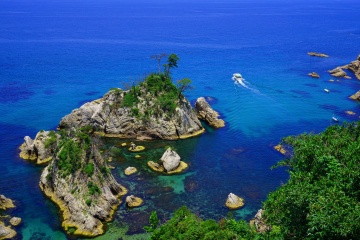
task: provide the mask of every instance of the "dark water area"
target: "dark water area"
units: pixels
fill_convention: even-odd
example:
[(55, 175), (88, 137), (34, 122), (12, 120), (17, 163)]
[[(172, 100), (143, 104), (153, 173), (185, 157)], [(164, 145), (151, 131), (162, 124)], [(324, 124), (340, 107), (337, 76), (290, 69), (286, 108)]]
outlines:
[[(115, 214), (114, 221), (107, 224), (108, 233), (95, 239), (117, 239), (121, 236), (144, 233), (142, 227), (147, 224), (151, 211), (156, 210), (163, 222), (178, 208), (184, 204), (201, 217), (219, 220), (230, 211), (224, 206), (227, 195), (232, 192), (244, 198), (246, 207), (232, 212), (236, 219), (251, 219), (269, 194), (288, 180), (286, 168), (269, 169), (285, 157), (273, 149), (285, 136), (303, 133), (318, 133), (330, 125), (360, 120), (359, 103), (348, 98), (360, 89), (360, 83), (351, 72), (346, 71), (352, 79), (334, 78), (327, 71), (349, 63), (359, 55), (360, 37), (360, 26), (356, 24), (360, 18), (360, 1), (221, 1), (183, 1), (179, 2), (147, 1), (42, 1), (3, 0), (0, 5), (0, 193), (15, 200), (16, 208), (6, 213), (23, 218), (23, 223), (17, 227), (18, 239), (71, 239), (63, 232), (59, 210), (39, 189), (38, 184), (43, 167), (20, 159), (18, 148), (27, 134), (33, 139), (38, 131), (55, 129), (62, 117), (89, 101), (101, 98), (110, 88), (127, 86), (144, 78), (147, 74), (157, 71), (157, 62), (149, 56), (161, 53), (175, 53), (180, 57), (179, 68), (172, 70), (173, 80), (191, 78), (193, 89), (184, 93), (193, 105), (199, 96), (205, 96), (226, 122), (226, 127), (217, 130), (207, 127), (204, 135), (180, 141), (157, 141), (135, 142), (146, 147), (139, 158), (119, 144), (132, 140), (105, 139), (104, 157), (114, 168), (112, 172), (116, 179), (133, 194), (144, 199), (144, 206), (129, 210), (122, 202)], [(172, 146), (189, 166), (184, 173), (169, 176), (151, 171), (145, 163), (160, 159), (167, 146)], [(230, 77), (239, 71), (246, 81), (235, 85)], [(139, 172), (132, 176), (125, 176), (123, 172), (127, 166), (137, 167)], [(310, 50), (328, 54), (330, 58), (317, 58), (306, 55)], [(310, 78), (307, 74), (314, 71), (321, 76), (317, 79)], [(336, 116), (340, 123), (334, 123), (331, 116)], [(147, 235), (136, 235), (145, 239)]]

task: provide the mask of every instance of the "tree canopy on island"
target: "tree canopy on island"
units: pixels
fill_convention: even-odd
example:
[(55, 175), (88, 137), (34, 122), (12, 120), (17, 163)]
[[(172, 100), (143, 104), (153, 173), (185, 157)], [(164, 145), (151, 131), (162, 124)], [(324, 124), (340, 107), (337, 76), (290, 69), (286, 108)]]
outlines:
[(152, 234), (150, 239), (294, 239), (360, 239), (360, 122), (330, 126), (323, 133), (315, 134), (303, 134), (296, 136), (290, 136), (283, 139), (283, 143), (292, 147), (292, 156), (276, 165), (289, 167), (290, 178), (288, 182), (269, 194), (264, 204), (266, 223), (271, 225), (270, 231), (263, 233), (258, 233), (244, 221), (237, 221), (231, 218), (224, 218), (218, 222), (211, 220), (203, 220), (184, 207), (177, 210), (171, 219), (159, 227), (157, 217), (153, 213), (150, 219), (150, 226), (145, 229)]
[(298, 136), (286, 137), (283, 142), (293, 147), (293, 156), (277, 164), (289, 166), (290, 178), (288, 182), (270, 194), (264, 204), (264, 208), (268, 223), (280, 226), (287, 239), (360, 239), (360, 122), (347, 124), (330, 126), (323, 132), (319, 134), (302, 134)]

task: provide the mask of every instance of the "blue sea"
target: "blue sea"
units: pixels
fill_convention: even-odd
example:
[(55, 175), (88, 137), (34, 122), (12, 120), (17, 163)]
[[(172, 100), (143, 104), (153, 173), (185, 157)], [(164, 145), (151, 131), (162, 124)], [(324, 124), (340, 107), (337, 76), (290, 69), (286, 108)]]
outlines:
[[(14, 200), (17, 208), (6, 213), (24, 219), (18, 228), (18, 239), (70, 239), (61, 228), (61, 216), (55, 204), (48, 200), (38, 187), (42, 167), (20, 159), (18, 148), (27, 134), (34, 139), (37, 131), (55, 129), (61, 118), (84, 103), (101, 97), (111, 88), (124, 86), (143, 79), (147, 74), (157, 71), (157, 62), (150, 56), (162, 53), (176, 53), (180, 59), (172, 74), (174, 80), (187, 77), (192, 80), (193, 89), (186, 92), (187, 97), (193, 104), (199, 96), (210, 97), (210, 103), (226, 122), (226, 128), (215, 130), (207, 127), (206, 133), (198, 137), (180, 141), (157, 141), (138, 143), (148, 147), (139, 161), (123, 148), (120, 157), (113, 159), (111, 164), (116, 167), (112, 172), (119, 183), (129, 189), (129, 193), (143, 198), (145, 203), (141, 208), (127, 209), (124, 203), (120, 205), (105, 235), (95, 239), (146, 239), (142, 227), (148, 223), (149, 214), (155, 209), (163, 223), (180, 206), (185, 205), (201, 217), (219, 220), (230, 212), (224, 205), (228, 194), (232, 192), (244, 198), (246, 203), (244, 208), (232, 212), (236, 219), (250, 220), (261, 206), (267, 195), (287, 181), (288, 174), (285, 168), (269, 169), (285, 157), (273, 149), (285, 136), (309, 132), (318, 133), (334, 123), (331, 116), (336, 116), (340, 123), (360, 120), (360, 105), (348, 97), (360, 89), (360, 81), (350, 72), (351, 79), (334, 79), (327, 71), (355, 60), (360, 53), (360, 0), (265, 1), (255, 0), (196, 0), (188, 1), (91, 0), (87, 1), (1, 0), (0, 8), (0, 193)], [(149, 171), (145, 162), (160, 158), (166, 146), (173, 146), (185, 162), (189, 163), (189, 169), (181, 175), (165, 176)], [(135, 166), (141, 170), (136, 176), (126, 177), (122, 171), (128, 166)], [(231, 79), (234, 72), (240, 72), (245, 79), (244, 85), (234, 83)], [(329, 58), (309, 57), (309, 50), (329, 54)], [(107, 139), (109, 148), (125, 140)], [(317, 80), (306, 75), (314, 71), (321, 75)], [(345, 111), (353, 111), (356, 115), (349, 115)], [(331, 93), (323, 92), (326, 87)]]

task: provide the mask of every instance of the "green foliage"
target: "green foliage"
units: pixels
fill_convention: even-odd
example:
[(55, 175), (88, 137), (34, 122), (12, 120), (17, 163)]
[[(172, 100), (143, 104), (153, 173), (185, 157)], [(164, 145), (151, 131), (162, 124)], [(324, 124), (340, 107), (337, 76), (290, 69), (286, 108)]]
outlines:
[(290, 178), (288, 182), (269, 195), (264, 205), (268, 222), (280, 227), (286, 238), (297, 239), (360, 239), (360, 233), (360, 126), (359, 122), (357, 123), (331, 126), (320, 134), (302, 134), (298, 136), (291, 136), (284, 139), (284, 143), (293, 146), (293, 157), (282, 162), (289, 166)]
[(177, 85), (179, 90), (179, 97), (182, 94), (187, 90), (192, 88), (191, 83), (192, 83), (191, 79), (187, 78), (185, 78), (177, 81)]
[(44, 142), (44, 146), (45, 148), (49, 148), (51, 146), (58, 141), (57, 140), (57, 139), (55, 131), (50, 131), (48, 135), (48, 137)]
[(90, 198), (88, 200), (87, 198), (85, 202), (89, 207), (91, 205), (92, 201)]
[(139, 101), (138, 97), (140, 94), (140, 89), (137, 85), (137, 87), (133, 87), (129, 92), (125, 93), (124, 94), (124, 98), (122, 103), (122, 107), (128, 107), (130, 108), (137, 105)]
[[(213, 220), (203, 220), (194, 214), (186, 207), (182, 207), (175, 212), (173, 217), (164, 224), (159, 227), (157, 227), (158, 220), (155, 212), (152, 213), (150, 217), (150, 226), (146, 227), (146, 231), (151, 232), (151, 239), (203, 239), (214, 240), (220, 239), (224, 240), (231, 239), (265, 239), (266, 235), (257, 233), (250, 228), (249, 224), (242, 220), (240, 222), (233, 219), (223, 219), (218, 223)], [(277, 235), (273, 234), (274, 239), (279, 239)]]
[(88, 187), (89, 195), (99, 194), (101, 193), (101, 189), (94, 183), (91, 181), (88, 182)]
[(89, 177), (93, 177), (92, 176), (94, 172), (94, 164), (92, 163), (88, 163), (88, 165), (87, 163), (83, 169), (84, 174), (85, 172)]
[(156, 211), (153, 211), (150, 216), (149, 220), (150, 226), (145, 226), (144, 229), (145, 230), (148, 232), (153, 232), (157, 227), (159, 223), (159, 221)]
[(72, 173), (81, 168), (81, 155), (83, 151), (79, 143), (70, 138), (71, 139), (63, 140), (65, 141), (62, 146), (61, 149), (58, 154), (58, 165), (59, 169), (63, 174), (63, 176), (66, 176)]
[(100, 166), (100, 171), (105, 177), (109, 175), (110, 171), (110, 169), (105, 166)]

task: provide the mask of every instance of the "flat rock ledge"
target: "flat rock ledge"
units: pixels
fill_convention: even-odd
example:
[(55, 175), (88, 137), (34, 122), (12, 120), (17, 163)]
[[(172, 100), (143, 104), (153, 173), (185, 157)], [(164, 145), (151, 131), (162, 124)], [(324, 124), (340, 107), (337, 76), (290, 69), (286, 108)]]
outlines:
[(131, 195), (126, 197), (126, 205), (131, 208), (136, 207), (138, 207), (142, 205), (143, 204), (143, 200), (141, 198), (137, 197), (133, 196), (135, 195)]
[(228, 196), (228, 197), (225, 204), (228, 208), (232, 210), (237, 209), (238, 209), (244, 206), (245, 202), (244, 204), (244, 199), (243, 199), (236, 195), (232, 193), (231, 192)]
[(17, 233), (16, 232), (16, 231), (11, 228), (12, 227), (7, 226), (6, 227), (4, 223), (0, 221), (0, 238), (1, 240), (4, 239), (11, 239), (15, 237)]
[(308, 52), (307, 54), (311, 56), (320, 57), (328, 58), (330, 56), (328, 55), (323, 53), (313, 52)]
[(132, 147), (131, 146), (128, 150), (132, 152), (140, 152), (146, 149), (145, 148), (144, 146), (135, 146), (134, 148)]
[(198, 98), (195, 104), (195, 110), (199, 119), (204, 121), (210, 125), (212, 127), (216, 128), (220, 128), (225, 126), (225, 122), (221, 119), (219, 119), (219, 113), (212, 109), (212, 108), (209, 104), (204, 97), (199, 97), (201, 98)]
[(12, 200), (8, 198), (7, 199), (4, 195), (0, 195), (0, 209), (5, 210), (11, 208), (15, 208), (15, 206)]
[(320, 75), (315, 72), (310, 72), (312, 73), (307, 74), (313, 78), (320, 78)]
[(133, 174), (137, 172), (137, 169), (134, 167), (130, 167), (126, 168), (124, 172), (126, 176), (127, 175), (128, 176)]

